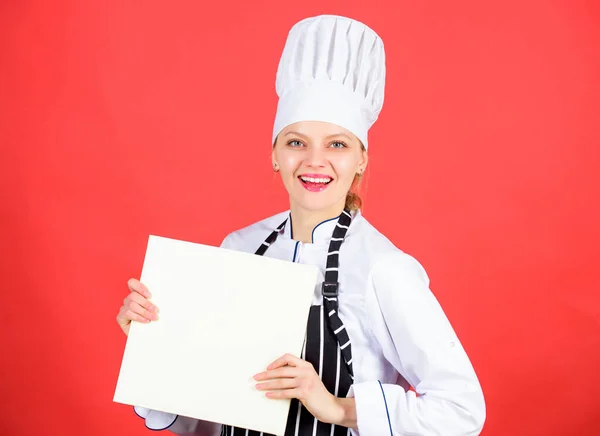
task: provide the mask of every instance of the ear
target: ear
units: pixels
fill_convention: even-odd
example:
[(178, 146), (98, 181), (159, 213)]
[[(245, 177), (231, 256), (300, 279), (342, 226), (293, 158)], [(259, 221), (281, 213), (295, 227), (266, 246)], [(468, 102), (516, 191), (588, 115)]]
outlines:
[(275, 153), (275, 147), (273, 147), (272, 154), (271, 159), (272, 157), (272, 165), (274, 165), (278, 162), (277, 161)]
[(364, 172), (368, 164), (369, 159), (367, 151), (363, 148), (361, 151), (361, 157), (359, 161), (359, 166), (363, 171)]

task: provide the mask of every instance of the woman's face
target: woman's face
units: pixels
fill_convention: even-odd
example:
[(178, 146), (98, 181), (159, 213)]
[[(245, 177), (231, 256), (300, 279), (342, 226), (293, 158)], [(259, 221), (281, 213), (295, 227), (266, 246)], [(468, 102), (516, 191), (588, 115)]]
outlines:
[(278, 166), (284, 184), (289, 194), (291, 204), (310, 211), (342, 210), (347, 195), (356, 174), (364, 171), (368, 161), (368, 156), (357, 137), (347, 130), (334, 124), (315, 121), (303, 121), (288, 126), (278, 135), (272, 154), (273, 164)]

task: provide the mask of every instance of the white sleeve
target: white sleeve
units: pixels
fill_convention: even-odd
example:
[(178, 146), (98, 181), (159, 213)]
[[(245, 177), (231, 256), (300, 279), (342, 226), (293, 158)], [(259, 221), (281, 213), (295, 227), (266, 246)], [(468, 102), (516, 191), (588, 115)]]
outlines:
[(382, 258), (373, 268), (366, 302), (369, 326), (385, 357), (416, 391), (406, 390), (397, 384), (386, 384), (377, 380), (354, 384), (350, 395), (355, 397), (358, 423), (358, 432), (361, 436), (404, 435), (418, 436), (423, 435), (464, 436), (478, 435), (482, 429), (486, 416), (483, 392), (473, 367), (453, 328), (429, 287), (429, 280), (423, 267), (411, 256), (399, 251)]
[(144, 419), (145, 424), (148, 429), (156, 431), (167, 430), (179, 436), (219, 436), (223, 425), (210, 422), (154, 410), (143, 408), (138, 406), (134, 406), (135, 413), (140, 417)]
[[(134, 406), (134, 410), (137, 415), (144, 419), (145, 424), (148, 429), (156, 431), (167, 430), (179, 436), (189, 435), (204, 436), (219, 436), (223, 425), (215, 423), (177, 415), (136, 406)], [(233, 249), (227, 236), (220, 245), (223, 248)]]

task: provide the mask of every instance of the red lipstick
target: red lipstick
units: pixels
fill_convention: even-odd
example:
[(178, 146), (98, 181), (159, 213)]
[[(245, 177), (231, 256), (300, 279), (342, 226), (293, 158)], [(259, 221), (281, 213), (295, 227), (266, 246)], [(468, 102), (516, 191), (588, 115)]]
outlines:
[(306, 189), (311, 192), (321, 192), (325, 190), (329, 185), (333, 178), (329, 176), (321, 174), (301, 174), (298, 178), (302, 186)]

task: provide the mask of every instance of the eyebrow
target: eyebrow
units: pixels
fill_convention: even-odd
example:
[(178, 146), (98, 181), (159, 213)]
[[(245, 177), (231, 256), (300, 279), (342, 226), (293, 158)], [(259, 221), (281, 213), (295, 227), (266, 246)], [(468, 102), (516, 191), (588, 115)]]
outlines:
[[(348, 135), (342, 132), (341, 132), (333, 134), (329, 135), (328, 135), (324, 138), (327, 139), (334, 137), (343, 136), (349, 139), (349, 141), (353, 139)], [(293, 135), (302, 136), (300, 137), (308, 138), (308, 136), (296, 131), (289, 131), (291, 132), (287, 132), (284, 136)]]

